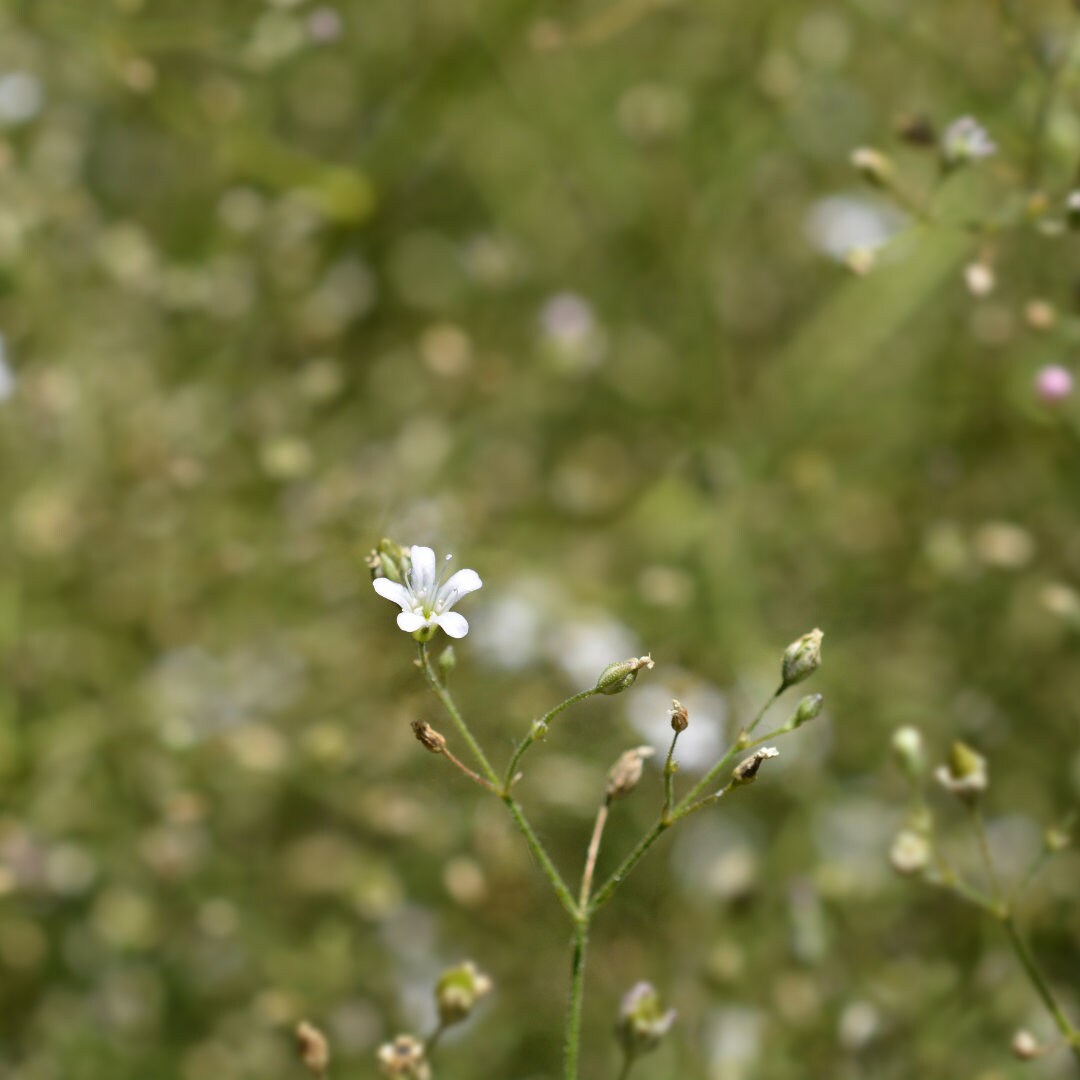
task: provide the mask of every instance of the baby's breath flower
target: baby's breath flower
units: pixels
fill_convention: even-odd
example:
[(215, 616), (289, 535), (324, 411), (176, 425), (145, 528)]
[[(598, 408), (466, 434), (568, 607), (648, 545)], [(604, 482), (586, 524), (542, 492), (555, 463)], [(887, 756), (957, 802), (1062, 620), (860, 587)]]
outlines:
[(970, 116), (963, 116), (953, 121), (946, 129), (942, 137), (941, 148), (943, 160), (948, 167), (955, 167), (985, 158), (996, 154), (998, 148), (989, 136), (985, 128)]
[(617, 1037), (627, 1057), (632, 1059), (657, 1047), (674, 1023), (677, 1014), (674, 1009), (663, 1010), (658, 992), (650, 983), (642, 981), (636, 984), (622, 999), (616, 1030)]
[(422, 641), (430, 640), (438, 627), (453, 638), (463, 638), (468, 632), (468, 623), (464, 617), (451, 609), (465, 595), (481, 588), (482, 582), (478, 574), (470, 569), (459, 570), (443, 582), (437, 575), (435, 553), (430, 547), (414, 546), (409, 551), (408, 565), (404, 570), (403, 581), (393, 580), (390, 576), (376, 577), (372, 585), (379, 595), (396, 603), (402, 608), (397, 618), (398, 627)]
[(383, 1076), (397, 1080), (430, 1080), (430, 1069), (425, 1059), (424, 1045), (412, 1035), (398, 1035), (393, 1041), (382, 1045), (377, 1052), (377, 1060)]
[(896, 836), (890, 849), (889, 857), (892, 868), (902, 875), (911, 875), (919, 873), (928, 865), (931, 852), (930, 844), (926, 837), (911, 829), (903, 829)]
[(1042, 1051), (1034, 1035), (1022, 1028), (1014, 1034), (1011, 1045), (1012, 1054), (1018, 1059), (1024, 1061), (1034, 1060), (1039, 1057)]

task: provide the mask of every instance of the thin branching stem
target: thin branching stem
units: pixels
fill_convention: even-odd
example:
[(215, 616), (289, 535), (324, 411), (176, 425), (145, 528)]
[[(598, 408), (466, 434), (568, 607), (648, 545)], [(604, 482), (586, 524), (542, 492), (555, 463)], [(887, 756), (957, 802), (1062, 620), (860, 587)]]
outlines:
[(425, 644), (419, 643), (419, 662), (426, 679), (480, 766), (488, 785), (496, 792), (507, 807), (514, 822), (536, 860), (552, 887), (560, 903), (571, 919), (578, 919), (578, 906), (565, 882), (526, 817), (521, 807), (510, 793), (502, 790), (499, 778), (470, 729), (448, 690), (438, 679), (430, 664)]
[(597, 861), (609, 811), (610, 801), (606, 800), (598, 809), (593, 831), (588, 848), (581, 884), (578, 903), (578, 910), (583, 913), (587, 910)]
[(1075, 1058), (1080, 1062), (1080, 1033), (1068, 1019), (1049, 984), (1043, 975), (1026, 942), (1020, 933), (1011, 914), (1007, 913), (1000, 918), (1011, 946), (1036, 992), (1050, 1013), (1055, 1024), (1069, 1046)]
[(595, 686), (571, 696), (560, 703), (533, 724), (528, 734), (518, 743), (508, 765), (503, 783), (503, 791), (509, 791), (515, 780), (520, 762), (524, 755), (536, 741), (544, 737), (553, 719), (572, 705), (600, 693)]
[(674, 804), (674, 777), (678, 767), (674, 755), (680, 731), (675, 730), (666, 759), (663, 775), (664, 781), (664, 800), (661, 817), (670, 823)]
[(474, 758), (480, 766), (481, 772), (492, 785), (497, 788), (499, 784), (499, 778), (483, 750), (473, 735), (449, 692), (439, 679), (432, 667), (425, 643), (419, 642), (418, 649), (420, 666), (430, 687), (445, 709)]
[(564, 1076), (566, 1080), (578, 1080), (578, 1075), (583, 1007), (586, 953), (588, 939), (589, 921), (588, 916), (584, 914), (575, 920), (571, 956), (571, 980), (565, 1030)]
[(980, 855), (987, 877), (994, 902), (1000, 908), (1004, 909), (1004, 893), (993, 860), (989, 845), (986, 827), (982, 814), (977, 805), (971, 804), (969, 808), (971, 819), (976, 835)]

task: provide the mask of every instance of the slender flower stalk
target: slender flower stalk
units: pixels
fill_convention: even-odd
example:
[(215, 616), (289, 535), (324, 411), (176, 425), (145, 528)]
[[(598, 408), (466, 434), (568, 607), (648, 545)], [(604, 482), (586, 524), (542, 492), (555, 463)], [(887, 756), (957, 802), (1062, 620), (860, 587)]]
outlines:
[(558, 715), (573, 705), (602, 692), (595, 686), (575, 694), (561, 702), (533, 724), (529, 732), (516, 747), (506, 771), (503, 786), (503, 791), (509, 791), (515, 780), (521, 760), (533, 744), (546, 736), (551, 723)]

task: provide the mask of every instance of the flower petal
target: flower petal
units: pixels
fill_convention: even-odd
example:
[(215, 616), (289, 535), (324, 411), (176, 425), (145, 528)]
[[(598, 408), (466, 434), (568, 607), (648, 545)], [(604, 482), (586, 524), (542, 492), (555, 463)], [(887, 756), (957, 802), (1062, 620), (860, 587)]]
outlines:
[(410, 551), (411, 572), (410, 583), (415, 596), (422, 597), (428, 595), (435, 584), (436, 566), (435, 554), (432, 548), (417, 545), (413, 545)]
[(469, 569), (462, 569), (453, 574), (441, 587), (435, 600), (435, 608), (439, 611), (446, 611), (453, 607), (461, 597), (482, 587), (482, 581), (476, 571)]
[(420, 613), (404, 611), (397, 616), (397, 624), (399, 628), (408, 633), (413, 633), (428, 624), (428, 620)]
[(447, 612), (436, 616), (431, 620), (441, 627), (447, 635), (455, 639), (462, 638), (467, 635), (469, 629), (467, 620), (457, 612)]
[(375, 591), (381, 596), (399, 605), (404, 612), (411, 607), (411, 598), (408, 589), (403, 585), (384, 577), (374, 578), (372, 584)]

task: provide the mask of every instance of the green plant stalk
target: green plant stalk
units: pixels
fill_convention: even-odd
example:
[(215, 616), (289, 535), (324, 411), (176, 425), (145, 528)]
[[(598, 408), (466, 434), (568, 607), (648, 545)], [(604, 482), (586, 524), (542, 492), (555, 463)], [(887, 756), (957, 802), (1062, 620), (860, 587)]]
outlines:
[(672, 809), (674, 805), (674, 777), (677, 767), (674, 757), (677, 742), (680, 733), (676, 731), (671, 742), (665, 763), (663, 775), (664, 781), (664, 802), (661, 815), (661, 819), (670, 823), (672, 817)]
[(1013, 950), (1033, 987), (1050, 1013), (1056, 1025), (1072, 1052), (1078, 1063), (1080, 1063), (1080, 1032), (1071, 1024), (1046, 981), (1027, 945), (1019, 931), (1011, 914), (1004, 914), (1000, 919)]
[(653, 844), (678, 818), (674, 817), (670, 822), (665, 822), (662, 818), (657, 821), (601, 887), (596, 892), (588, 907), (588, 912), (590, 916), (606, 903)]
[(565, 1080), (578, 1080), (584, 989), (586, 954), (589, 925), (589, 915), (583, 912), (574, 922), (574, 932), (572, 941), (571, 978), (565, 1032), (564, 1072)]
[(984, 821), (981, 813), (976, 805), (970, 805), (969, 809), (981, 857), (990, 886), (991, 895), (995, 904), (1004, 911), (1004, 894), (995, 868), (990, 850)]
[(472, 753), (492, 787), (506, 805), (514, 822), (553, 889), (560, 903), (572, 919), (578, 918), (578, 908), (573, 897), (543, 845), (529, 823), (521, 807), (510, 793), (501, 791), (499, 778), (471, 731), (448, 690), (441, 684), (431, 666), (425, 644), (419, 643), (420, 665), (428, 683)]
[(534, 723), (530, 731), (521, 741), (515, 749), (508, 766), (503, 785), (503, 791), (509, 791), (513, 783), (520, 761), (529, 748), (545, 734), (552, 720), (572, 705), (599, 693), (595, 686), (567, 698)]
[(430, 687), (445, 709), (474, 758), (480, 766), (484, 776), (498, 789), (499, 785), (499, 778), (483, 750), (471, 732), (448, 690), (440, 681), (432, 668), (425, 643), (420, 641), (418, 648), (420, 666)]

